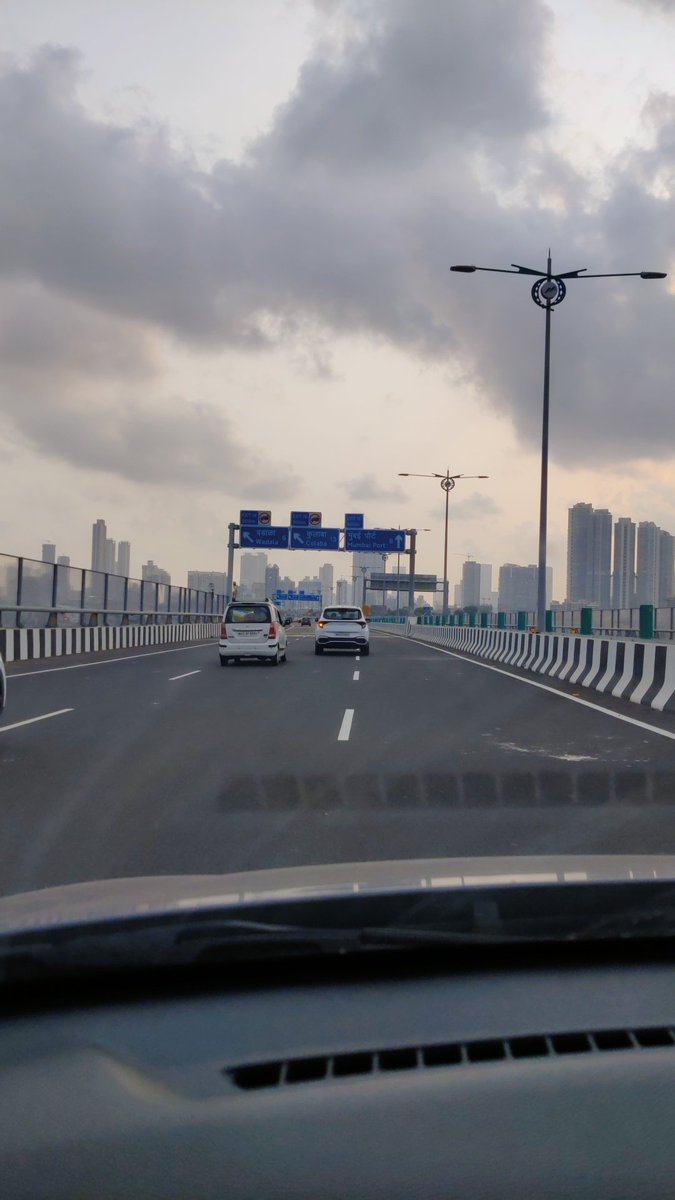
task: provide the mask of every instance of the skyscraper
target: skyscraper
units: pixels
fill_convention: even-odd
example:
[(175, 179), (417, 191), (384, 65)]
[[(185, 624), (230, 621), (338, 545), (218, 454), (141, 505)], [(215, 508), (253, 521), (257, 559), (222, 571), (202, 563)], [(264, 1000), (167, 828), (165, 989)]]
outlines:
[[(240, 563), (239, 596), (243, 599), (255, 599), (264, 598), (265, 578), (265, 572), (267, 565), (267, 554), (263, 552), (247, 552), (241, 554)], [(259, 585), (254, 589), (253, 584)]]
[(637, 536), (637, 604), (658, 604), (660, 535), (661, 531), (654, 522), (639, 522)]
[(621, 609), (629, 608), (634, 604), (636, 580), (635, 572), (636, 534), (636, 524), (628, 517), (619, 517), (614, 526), (614, 559), (612, 583), (612, 606)]
[(657, 604), (665, 604), (673, 598), (674, 588), (674, 540), (672, 535), (664, 530), (660, 530), (659, 539), (659, 554), (657, 600)]
[(349, 581), (343, 578), (337, 579), (336, 588), (336, 593), (335, 600), (337, 604), (347, 604), (349, 597)]
[[(504, 612), (533, 611), (537, 609), (538, 587), (538, 567), (534, 564), (524, 566), (508, 563), (501, 566), (499, 572), (498, 605), (499, 610)], [(546, 570), (546, 585), (547, 607), (551, 607), (553, 568), (549, 566)]]
[(160, 567), (151, 560), (148, 560), (148, 562), (142, 565), (142, 580), (145, 581), (158, 583), (167, 585), (171, 583), (171, 578), (170, 573)]
[(277, 591), (284, 589), (280, 589), (280, 571), (277, 564), (271, 564), (265, 568), (264, 589), (266, 598), (273, 600)]
[(331, 563), (322, 564), (318, 574), (321, 585), (322, 603), (326, 605), (331, 603), (333, 599), (333, 591), (334, 569)]
[(42, 562), (55, 563), (56, 559), (56, 548), (55, 544), (47, 542), (42, 544)]
[(194, 571), (188, 571), (187, 580), (187, 584), (188, 588), (208, 592), (213, 588), (214, 595), (223, 595), (227, 593), (227, 589), (226, 585), (227, 579), (225, 572), (211, 571)]
[(611, 544), (612, 522), (611, 514), (605, 509), (594, 510), (591, 504), (578, 503), (569, 509), (568, 518), (567, 585), (567, 601), (575, 603), (596, 604), (605, 607), (609, 607), (611, 592)]
[(105, 547), (105, 561), (104, 570), (108, 573), (115, 573), (115, 548), (116, 544), (114, 539), (110, 538), (106, 538)]
[(59, 566), (70, 567), (70, 556), (62, 555), (57, 557), (57, 565)]
[(119, 575), (128, 577), (130, 573), (130, 543), (127, 541), (120, 541), (117, 546), (116, 573)]
[(105, 571), (107, 531), (106, 524), (103, 519), (97, 519), (92, 528), (92, 544), (91, 569), (97, 571)]

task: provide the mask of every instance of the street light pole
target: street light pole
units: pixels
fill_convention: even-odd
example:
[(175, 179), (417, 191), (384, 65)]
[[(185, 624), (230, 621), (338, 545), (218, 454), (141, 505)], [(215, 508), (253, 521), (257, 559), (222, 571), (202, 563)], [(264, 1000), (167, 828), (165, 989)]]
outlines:
[(666, 278), (666, 272), (652, 271), (596, 273), (588, 274), (585, 268), (553, 274), (549, 248), (546, 272), (512, 263), (510, 269), (480, 267), (473, 265), (452, 265), (449, 270), (462, 273), (484, 272), (535, 276), (535, 281), (531, 290), (532, 300), (545, 311), (545, 341), (542, 431), (542, 450), (539, 531), (539, 549), (537, 603), (537, 624), (540, 631), (545, 631), (546, 612), (547, 502), (548, 479), (550, 354), (550, 321), (552, 308), (562, 302), (566, 294), (566, 279), (614, 278), (631, 276), (649, 280)]
[(383, 587), (382, 591), (383, 595), (383, 607), (385, 610), (385, 615), (387, 610), (386, 607), (386, 567), (388, 555), (386, 552), (381, 555), (383, 562)]
[(440, 484), (445, 493), (444, 553), (443, 570), (443, 615), (447, 614), (449, 607), (448, 553), (449, 513), (449, 493), (455, 488), (457, 479), (486, 479), (490, 477), (486, 475), (469, 476), (461, 474), (450, 475), (448, 467), (443, 475), (439, 473), (420, 473), (399, 472), (399, 477), (413, 477), (434, 478), (440, 480)]

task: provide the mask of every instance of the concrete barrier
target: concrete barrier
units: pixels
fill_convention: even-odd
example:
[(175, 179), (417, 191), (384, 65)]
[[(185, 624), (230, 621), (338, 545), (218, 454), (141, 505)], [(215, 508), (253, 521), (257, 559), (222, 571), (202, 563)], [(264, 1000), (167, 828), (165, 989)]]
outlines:
[(471, 627), (419, 625), (409, 620), (405, 628), (405, 636), (478, 656), (506, 666), (517, 667), (650, 707), (659, 711), (675, 712), (675, 643), (661, 644), (636, 640), (565, 634), (537, 633)]
[(0, 629), (0, 652), (6, 662), (56, 657), (107, 650), (216, 638), (220, 629), (220, 622), (149, 625), (75, 627), (54, 629), (50, 628)]

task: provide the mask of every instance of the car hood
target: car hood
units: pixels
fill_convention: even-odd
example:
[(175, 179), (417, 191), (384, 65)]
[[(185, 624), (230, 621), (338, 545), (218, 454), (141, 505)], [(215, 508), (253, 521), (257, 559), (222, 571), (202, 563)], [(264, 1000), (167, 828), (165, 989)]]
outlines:
[(75, 923), (198, 910), (205, 907), (226, 909), (257, 903), (381, 892), (432, 889), (460, 890), (482, 886), (563, 885), (575, 883), (675, 880), (675, 855), (606, 856), (596, 855), (469, 858), (441, 858), (352, 863), (273, 869), (229, 874), (132, 877), (65, 885), (11, 895), (0, 899), (0, 932), (35, 930)]

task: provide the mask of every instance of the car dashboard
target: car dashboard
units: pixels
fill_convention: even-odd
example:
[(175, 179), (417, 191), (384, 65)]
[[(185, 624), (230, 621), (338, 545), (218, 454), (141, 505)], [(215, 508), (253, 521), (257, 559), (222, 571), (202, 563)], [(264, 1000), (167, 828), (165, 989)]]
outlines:
[(553, 954), (531, 949), (485, 956), (388, 956), (351, 962), (267, 964), (264, 970), (239, 965), (179, 978), (135, 977), (70, 992), (68, 986), (9, 997), (0, 1034), (0, 1168), (3, 1200), (37, 1197), (65, 1200), (75, 1196), (232, 1198), (387, 1197), (477, 1197), (667, 1197), (675, 1188), (675, 968), (664, 955)]

